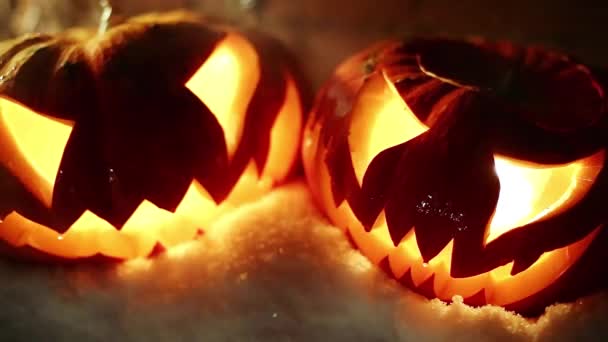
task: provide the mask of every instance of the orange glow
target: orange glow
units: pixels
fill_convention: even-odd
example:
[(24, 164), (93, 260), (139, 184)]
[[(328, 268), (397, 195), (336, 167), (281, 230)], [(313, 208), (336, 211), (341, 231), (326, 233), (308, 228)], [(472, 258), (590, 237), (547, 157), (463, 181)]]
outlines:
[(10, 171), (19, 178), (36, 197), (47, 207), (51, 207), (53, 184), (58, 171), (63, 153), (74, 123), (61, 122), (38, 114), (16, 103), (6, 99), (0, 98), (0, 136), (5, 137), (0, 147), (0, 161), (3, 165), (7, 165)]
[(259, 61), (254, 48), (247, 40), (237, 34), (230, 34), (220, 43), (204, 65), (200, 68), (186, 84), (189, 89), (203, 101), (216, 116), (225, 133), (225, 137), (229, 153), (231, 157), (235, 151), (241, 136), (243, 128), (243, 118), (249, 102), (252, 97), (260, 77)]
[(148, 256), (157, 242), (167, 248), (195, 238), (199, 228), (209, 227), (214, 219), (243, 202), (270, 190), (270, 185), (259, 180), (255, 170), (255, 166), (251, 163), (227, 200), (218, 206), (211, 200), (209, 195), (199, 183), (194, 181), (174, 214), (164, 210), (147, 201), (142, 203), (120, 231), (88, 210), (63, 234), (29, 220), (14, 211), (0, 223), (0, 238), (17, 247), (30, 246), (47, 253), (67, 258), (87, 257), (100, 254), (121, 259), (127, 259)]
[(495, 168), (501, 184), (501, 189), (496, 209), (488, 228), (488, 235), (486, 241), (488, 243), (512, 229), (553, 215), (567, 209), (573, 204), (586, 195), (600, 171), (605, 157), (604, 150), (591, 156), (565, 165), (553, 166), (535, 165), (500, 156), (495, 157)]
[[(252, 160), (226, 200), (219, 205), (215, 204), (205, 189), (194, 180), (174, 214), (164, 210), (147, 201), (143, 201), (121, 230), (116, 229), (109, 223), (87, 210), (63, 235), (30, 220), (16, 212), (9, 214), (0, 224), (0, 238), (16, 247), (29, 246), (46, 253), (66, 258), (80, 258), (100, 254), (121, 259), (127, 259), (148, 256), (157, 243), (169, 247), (194, 239), (199, 229), (207, 230), (212, 229), (214, 220), (242, 204), (253, 200), (268, 192), (275, 183), (283, 181), (288, 175), (292, 161), (296, 158), (302, 117), (299, 94), (294, 81), (288, 76), (286, 99), (273, 126), (267, 163), (262, 170), (258, 170)], [(45, 117), (11, 101), (0, 99), (0, 155), (0, 159), (41, 202), (50, 207), (54, 182), (73, 123), (65, 123)], [(242, 37), (231, 32), (217, 47), (209, 58), (185, 85), (204, 102), (216, 116), (224, 131), (230, 155), (235, 152), (242, 134), (244, 115), (260, 76), (258, 57), (252, 45)]]
[[(395, 276), (400, 277), (409, 269), (412, 275), (412, 279), (415, 285), (419, 286), (431, 276), (434, 275), (434, 291), (438, 298), (445, 300), (451, 300), (453, 296), (458, 295), (466, 298), (472, 296), (481, 290), (485, 289), (486, 302), (497, 305), (506, 305), (534, 294), (555, 281), (564, 272), (577, 261), (587, 248), (599, 231), (599, 227), (581, 240), (571, 245), (544, 254), (529, 268), (514, 276), (510, 275), (513, 264), (512, 262), (489, 272), (472, 277), (464, 278), (454, 278), (450, 276), (451, 255), (453, 246), (451, 242), (434, 258), (425, 265), (418, 251), (415, 233), (415, 229), (409, 233), (397, 247), (390, 247), (389, 258), (391, 269)], [(385, 226), (375, 228), (379, 230), (376, 236), (382, 239), (387, 239), (388, 235), (382, 237), (384, 230), (387, 235), (389, 230)]]
[[(271, 132), (271, 143), (270, 150), (267, 161), (262, 173), (264, 179), (273, 179), (277, 180), (286, 178), (291, 170), (291, 168), (286, 167), (288, 161), (294, 160), (299, 157), (299, 147), (301, 138), (300, 134), (302, 126), (302, 115), (300, 115), (302, 107), (297, 87), (295, 82), (292, 78), (288, 78), (286, 96), (284, 104), (276, 119)], [(293, 114), (298, 112), (298, 116)]]
[[(467, 298), (484, 289), (486, 302), (491, 304), (506, 305), (536, 293), (555, 281), (582, 256), (599, 231), (600, 227), (574, 244), (543, 254), (531, 267), (511, 277), (512, 262), (480, 275), (466, 278), (454, 278), (450, 276), (452, 241), (434, 258), (425, 265), (417, 246), (415, 228), (408, 233), (396, 247), (392, 244), (383, 212), (376, 221), (372, 230), (368, 234), (345, 201), (336, 209), (331, 191), (331, 179), (325, 163), (320, 162), (321, 167), (316, 171), (307, 170), (307, 174), (316, 176), (318, 197), (333, 222), (338, 226), (348, 230), (358, 248), (375, 264), (387, 257), (392, 272), (398, 279), (409, 270), (414, 284), (419, 286), (434, 275), (433, 288), (438, 298), (449, 301), (457, 295)], [(589, 157), (564, 165), (535, 165), (496, 155), (495, 160), (496, 173), (501, 183), (501, 190), (496, 210), (486, 232), (486, 243), (519, 226), (549, 217), (570, 207), (587, 193), (601, 169), (606, 154), (602, 151)], [(367, 79), (354, 105), (349, 143), (356, 173), (360, 183), (373, 158), (381, 151), (409, 140), (425, 132), (428, 128), (418, 120), (384, 75), (374, 75)], [(311, 127), (304, 142), (303, 155), (309, 168), (314, 157), (322, 161), (325, 157), (322, 153), (316, 154), (321, 127)]]
[(376, 77), (369, 78), (362, 88), (353, 107), (351, 130), (349, 137), (349, 144), (356, 174), (360, 185), (367, 169), (374, 157), (384, 150), (412, 139), (428, 130), (426, 126), (418, 120), (409, 107), (401, 98), (392, 84), (384, 77)]

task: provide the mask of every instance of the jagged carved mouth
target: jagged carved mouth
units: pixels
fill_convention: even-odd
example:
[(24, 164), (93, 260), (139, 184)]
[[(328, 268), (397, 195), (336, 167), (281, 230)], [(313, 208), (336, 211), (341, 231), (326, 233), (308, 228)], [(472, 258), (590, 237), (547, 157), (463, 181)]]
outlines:
[[(490, 270), (468, 277), (456, 277), (451, 274), (453, 239), (446, 244), (436, 256), (426, 261), (420, 252), (416, 237), (416, 226), (396, 245), (392, 243), (384, 209), (368, 234), (362, 226), (349, 226), (351, 234), (365, 254), (375, 256), (378, 263), (384, 258), (394, 275), (410, 286), (440, 299), (449, 300), (456, 295), (470, 297), (483, 295), (485, 303), (506, 305), (536, 293), (551, 284), (572, 266), (585, 251), (598, 233), (599, 226), (581, 238), (560, 248), (542, 253), (534, 262), (523, 269), (518, 269), (513, 259), (501, 265), (491, 264)], [(571, 207), (587, 194), (601, 170), (605, 160), (603, 150), (581, 159), (564, 165), (536, 165), (498, 155), (494, 156), (496, 173), (501, 183), (501, 190), (495, 212), (487, 225), (484, 241), (485, 248), (493, 249), (492, 244), (500, 241), (500, 237), (515, 229), (525, 235), (526, 225), (549, 218)], [(418, 136), (429, 129), (412, 112), (392, 86), (390, 81), (384, 75), (375, 80), (368, 80), (362, 93), (366, 93), (355, 106), (364, 112), (355, 113), (351, 128), (351, 137), (360, 137), (349, 141), (353, 152), (352, 159), (357, 178), (362, 184), (365, 173), (374, 157), (382, 151)], [(428, 201), (420, 203), (419, 210), (443, 210), (438, 206)], [(353, 215), (347, 204), (343, 202), (341, 209), (349, 212)], [(445, 215), (454, 215), (447, 210)]]
[[(15, 193), (4, 196), (0, 211), (0, 248), (7, 244), (10, 250), (25, 250), (46, 259), (81, 259), (99, 255), (120, 260), (148, 256), (156, 247), (168, 248), (193, 239), (219, 216), (237, 206), (260, 196), (289, 174), (290, 162), (297, 156), (297, 141), (301, 123), (300, 100), (297, 85), (288, 70), (279, 64), (268, 70), (269, 60), (259, 53), (258, 46), (240, 33), (218, 34), (218, 41), (211, 44), (213, 52), (195, 68), (187, 81), (178, 88), (189, 100), (172, 102), (171, 92), (162, 93), (156, 98), (137, 98), (126, 92), (127, 102), (148, 109), (146, 120), (137, 119), (131, 133), (126, 133), (127, 149), (107, 148), (134, 165), (137, 158), (149, 167), (134, 166), (118, 169), (101, 167), (87, 168), (88, 162), (105, 159), (108, 154), (93, 150), (75, 156), (67, 152), (89, 147), (86, 138), (99, 133), (97, 126), (82, 135), (83, 121), (63, 120), (54, 115), (36, 111), (5, 94), (0, 100), (0, 157), (2, 182), (14, 182)], [(161, 172), (151, 188), (160, 196), (135, 198), (134, 205), (123, 205), (136, 187), (122, 176), (131, 170), (140, 170), (140, 180), (159, 171), (150, 165), (155, 163), (161, 169), (177, 168), (178, 172)], [(158, 128), (148, 122), (154, 115), (154, 110), (174, 116), (160, 124), (160, 131), (153, 131), (150, 139), (141, 138), (149, 127)], [(206, 159), (221, 160), (199, 168), (218, 177), (192, 177), (193, 164)], [(251, 143), (252, 136), (259, 140), (258, 134), (266, 135), (269, 145), (261, 147), (265, 157), (254, 161), (255, 143)], [(174, 149), (169, 155), (143, 152), (146, 148), (154, 149), (160, 145), (170, 146), (163, 150)], [(208, 142), (210, 136), (219, 137), (221, 144), (204, 144), (204, 149), (196, 149), (201, 141)], [(196, 106), (189, 114), (195, 119), (179, 121), (176, 116)], [(106, 134), (101, 140), (108, 145), (120, 140), (113, 134)], [(269, 83), (276, 96), (260, 101), (260, 88), (267, 97)], [(219, 134), (205, 134), (213, 120)], [(134, 107), (125, 110), (123, 117), (140, 111)], [(246, 119), (251, 111), (262, 123)], [(200, 125), (199, 117), (214, 117), (205, 124)], [(142, 148), (140, 152), (128, 156), (134, 145)], [(107, 174), (100, 179), (93, 176), (100, 169)], [(180, 139), (189, 134), (195, 136), (186, 143)], [(149, 76), (155, 78), (162, 71), (151, 70)], [(175, 105), (169, 110), (161, 109), (168, 103)], [(221, 197), (213, 196), (213, 189), (222, 193)], [(161, 186), (163, 182), (174, 184), (167, 187)], [(139, 86), (150, 86), (143, 82), (135, 83)], [(109, 85), (113, 90), (119, 82)], [(123, 107), (109, 111), (121, 112)]]

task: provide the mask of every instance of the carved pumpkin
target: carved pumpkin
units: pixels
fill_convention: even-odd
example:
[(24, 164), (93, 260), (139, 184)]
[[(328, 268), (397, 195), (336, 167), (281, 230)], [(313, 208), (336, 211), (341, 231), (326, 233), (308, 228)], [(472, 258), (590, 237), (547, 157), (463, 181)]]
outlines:
[(103, 256), (122, 259), (146, 256), (159, 244), (166, 247), (191, 239), (207, 227), (212, 219), (229, 209), (256, 198), (287, 177), (297, 156), (301, 126), (300, 96), (290, 70), (279, 56), (275, 43), (257, 34), (244, 34), (222, 27), (215, 27), (190, 14), (180, 12), (136, 17), (103, 33), (77, 29), (56, 36), (32, 35), (0, 44), (0, 167), (3, 187), (0, 230), (0, 239), (11, 253), (67, 259)]
[(496, 304), (529, 315), (540, 313), (548, 305), (558, 301), (571, 300), (608, 285), (604, 260), (608, 255), (607, 210), (608, 196), (606, 87), (589, 68), (564, 55), (539, 48), (476, 40), (467, 42), (441, 39), (418, 39), (405, 42), (384, 42), (351, 58), (341, 65), (319, 95), (304, 133), (303, 156), (307, 178), (318, 202), (335, 224), (344, 228), (361, 251), (402, 283), (427, 297), (449, 301), (456, 295), (473, 305)]

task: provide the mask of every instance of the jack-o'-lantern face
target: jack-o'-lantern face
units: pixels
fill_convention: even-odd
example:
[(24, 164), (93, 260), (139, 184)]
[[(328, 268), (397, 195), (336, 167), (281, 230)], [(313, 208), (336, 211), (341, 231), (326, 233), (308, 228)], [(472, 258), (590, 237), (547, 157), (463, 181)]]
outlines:
[(157, 244), (168, 247), (192, 238), (207, 227), (212, 219), (229, 209), (259, 196), (286, 178), (296, 157), (301, 123), (301, 111), (298, 91), (288, 68), (277, 56), (272, 42), (255, 34), (248, 35), (212, 27), (185, 12), (138, 17), (98, 35), (78, 30), (55, 36), (34, 35), (0, 45), (0, 159), (2, 182), (13, 190), (2, 193), (0, 238), (11, 251), (55, 256), (61, 258), (83, 258), (98, 255), (121, 259), (147, 256)]
[(564, 56), (535, 48), (522, 48), (507, 43), (463, 42), (444, 40), (416, 40), (408, 43), (383, 43), (350, 59), (340, 67), (320, 95), (305, 131), (303, 153), (307, 177), (317, 199), (334, 223), (346, 230), (363, 253), (407, 286), (428, 297), (449, 300), (458, 295), (473, 305), (490, 303), (533, 315), (558, 300), (568, 300), (608, 284), (600, 256), (608, 245), (605, 225), (608, 220), (603, 206), (608, 200), (608, 176), (606, 168), (607, 104), (605, 90), (589, 69)]

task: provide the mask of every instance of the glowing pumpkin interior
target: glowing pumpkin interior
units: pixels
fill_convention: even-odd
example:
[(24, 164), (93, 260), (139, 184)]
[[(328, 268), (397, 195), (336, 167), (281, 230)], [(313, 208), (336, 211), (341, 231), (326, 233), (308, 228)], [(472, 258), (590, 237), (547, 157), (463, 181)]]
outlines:
[[(387, 256), (391, 272), (399, 279), (409, 270), (414, 286), (418, 287), (431, 280), (434, 294), (440, 299), (449, 301), (456, 295), (469, 298), (483, 291), (486, 303), (498, 305), (508, 305), (538, 292), (552, 283), (580, 258), (597, 234), (598, 228), (574, 244), (545, 253), (529, 268), (515, 275), (511, 275), (512, 262), (486, 273), (466, 278), (455, 278), (450, 276), (450, 270), (453, 240), (438, 255), (428, 262), (424, 262), (417, 245), (415, 226), (396, 247), (391, 240), (383, 211), (376, 221), (371, 231), (367, 233), (345, 201), (336, 209), (331, 191), (329, 172), (325, 166), (318, 175), (321, 186), (318, 195), (331, 218), (338, 226), (348, 229), (354, 241), (363, 253), (375, 263), (379, 263)], [(563, 165), (537, 165), (495, 154), (495, 170), (501, 184), (499, 199), (493, 216), (486, 229), (485, 244), (518, 227), (554, 215), (567, 209), (587, 193), (601, 170), (605, 157), (602, 151), (591, 156)], [(360, 185), (367, 169), (374, 157), (384, 150), (414, 138), (429, 129), (414, 114), (385, 75), (379, 74), (368, 78), (353, 106), (352, 119), (349, 136), (349, 145), (354, 168)], [(318, 158), (317, 162), (322, 162), (324, 157), (312, 157), (319, 141), (311, 135), (304, 141), (304, 159)]]
[[(286, 97), (272, 130), (270, 148), (267, 161), (263, 169), (258, 171), (252, 161), (248, 166), (226, 200), (217, 206), (207, 192), (197, 181), (193, 181), (175, 213), (164, 210), (147, 201), (143, 201), (121, 230), (115, 228), (109, 223), (87, 210), (63, 235), (16, 212), (9, 214), (0, 224), (0, 238), (15, 247), (30, 246), (42, 252), (65, 258), (82, 258), (98, 254), (121, 259), (141, 257), (149, 255), (157, 243), (169, 247), (194, 238), (200, 229), (207, 229), (214, 219), (234, 207), (258, 197), (287, 176), (296, 156), (299, 137), (293, 132), (299, 132), (301, 124), (300, 99), (293, 79), (288, 78)], [(74, 123), (59, 121), (34, 112), (23, 106), (8, 99), (0, 98), (0, 160), (44, 206), (50, 207), (54, 181), (59, 169), (62, 156)], [(238, 146), (243, 127), (243, 118), (260, 77), (260, 69), (258, 56), (253, 46), (243, 37), (230, 33), (216, 48), (212, 54), (185, 85), (210, 108), (223, 128), (230, 157)]]

